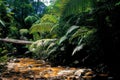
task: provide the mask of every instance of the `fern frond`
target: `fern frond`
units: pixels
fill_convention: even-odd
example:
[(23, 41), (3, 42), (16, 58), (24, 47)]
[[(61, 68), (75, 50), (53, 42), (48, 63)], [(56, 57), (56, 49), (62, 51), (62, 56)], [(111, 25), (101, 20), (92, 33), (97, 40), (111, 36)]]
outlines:
[(34, 42), (30, 45), (29, 50), (35, 54), (36, 55), (38, 55), (38, 57), (47, 57), (48, 55), (48, 46), (50, 49), (50, 45), (55, 43), (57, 39), (42, 39), (40, 40), (36, 40), (38, 41)]
[(85, 44), (82, 44), (78, 46), (73, 50), (72, 55), (72, 56), (77, 52), (83, 49), (83, 48)]
[[(72, 40), (77, 39), (80, 39), (85, 37), (88, 33), (89, 32), (93, 30), (91, 29), (86, 28), (86, 26), (80, 26), (80, 28), (79, 28), (73, 33), (69, 39), (70, 42), (72, 42)], [(80, 40), (78, 40), (78, 41), (79, 41)]]
[(61, 37), (58, 44), (60, 45), (62, 43), (67, 40), (67, 36), (62, 36), (64, 37)]
[(40, 32), (38, 33), (46, 32), (50, 32), (51, 29), (53, 25), (53, 23), (47, 22), (43, 23), (35, 24), (30, 28), (30, 32), (31, 34), (33, 33)]
[(5, 25), (3, 21), (1, 19), (0, 21), (0, 25), (4, 27), (5, 27)]
[(66, 34), (67, 35), (69, 35), (71, 33), (73, 33), (71, 32), (79, 28), (79, 26), (71, 26), (68, 30)]

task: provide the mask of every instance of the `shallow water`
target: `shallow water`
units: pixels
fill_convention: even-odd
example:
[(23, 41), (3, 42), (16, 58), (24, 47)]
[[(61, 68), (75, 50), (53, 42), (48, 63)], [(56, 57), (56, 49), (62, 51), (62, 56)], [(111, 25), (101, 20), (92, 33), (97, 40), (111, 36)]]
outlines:
[[(6, 68), (7, 66), (7, 70), (1, 74), (1, 79), (4, 80), (80, 80), (80, 78), (89, 78), (89, 80), (91, 80), (95, 75), (95, 73), (90, 69), (81, 68), (65, 67), (59, 66), (55, 67), (51, 67), (51, 65), (47, 62), (46, 62), (43, 60), (38, 60), (27, 58), (19, 58), (17, 59), (13, 59), (8, 62), (7, 63)], [(105, 76), (109, 76), (106, 74), (106, 75), (104, 74)]]

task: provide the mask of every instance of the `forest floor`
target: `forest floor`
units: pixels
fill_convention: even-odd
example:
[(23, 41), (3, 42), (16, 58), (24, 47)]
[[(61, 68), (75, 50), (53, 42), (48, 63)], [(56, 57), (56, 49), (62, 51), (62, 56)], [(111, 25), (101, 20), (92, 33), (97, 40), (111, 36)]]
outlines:
[[(10, 59), (7, 63), (6, 67), (3, 68), (5, 69), (0, 75), (0, 80), (108, 80), (108, 74), (96, 74), (92, 69), (86, 68), (81, 68), (67, 67), (57, 66), (55, 67), (50, 65), (50, 63), (46, 62), (43, 60), (37, 60), (29, 58), (17, 58), (15, 59)], [(97, 78), (98, 76), (99, 78), (99, 79)]]

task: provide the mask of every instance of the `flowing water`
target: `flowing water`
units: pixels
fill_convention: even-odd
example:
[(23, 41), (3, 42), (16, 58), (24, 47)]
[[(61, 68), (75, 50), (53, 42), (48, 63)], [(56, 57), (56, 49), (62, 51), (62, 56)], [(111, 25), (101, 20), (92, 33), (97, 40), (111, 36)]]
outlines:
[[(0, 80), (92, 80), (90, 79), (94, 78), (95, 74), (91, 69), (81, 68), (64, 67), (60, 66), (55, 67), (51, 67), (51, 65), (47, 62), (46, 62), (43, 60), (38, 60), (27, 58), (20, 58), (16, 59), (12, 59), (7, 62), (6, 69), (5, 71), (1, 73), (1, 77)], [(102, 75), (105, 76), (109, 76), (106, 74)]]

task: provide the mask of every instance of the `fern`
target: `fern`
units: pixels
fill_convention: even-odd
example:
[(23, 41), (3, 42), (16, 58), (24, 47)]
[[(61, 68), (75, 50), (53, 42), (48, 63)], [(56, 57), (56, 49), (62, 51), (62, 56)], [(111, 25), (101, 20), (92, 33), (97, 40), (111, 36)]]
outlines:
[(64, 37), (61, 37), (58, 44), (60, 45), (65, 41), (66, 41), (68, 37), (66, 36), (62, 36)]
[(39, 58), (47, 58), (45, 57), (49, 56), (48, 52), (51, 44), (55, 44), (55, 43), (57, 39), (40, 39), (42, 40), (38, 40), (30, 45), (29, 50), (34, 53), (34, 56), (37, 56)]
[(57, 23), (57, 17), (51, 14), (46, 14), (40, 19), (41, 23), (48, 22), (53, 23)]
[(72, 56), (77, 52), (83, 49), (84, 45), (85, 44), (81, 44), (81, 45), (75, 47), (75, 48), (72, 53)]
[(59, 23), (55, 23), (57, 24), (53, 25), (50, 31), (50, 33), (52, 33), (57, 32), (58, 26), (59, 28)]
[(75, 30), (79, 28), (79, 26), (71, 26), (66, 33), (66, 35), (68, 35), (74, 31)]
[(0, 25), (4, 27), (5, 27), (5, 25), (3, 21), (1, 19), (0, 21)]
[[(52, 37), (52, 38), (57, 36), (51, 32), (52, 27), (57, 24), (57, 17), (51, 14), (45, 14), (43, 17), (34, 24), (32, 26), (30, 29), (30, 34), (33, 34), (33, 36), (37, 34), (38, 36), (39, 34), (39, 37), (43, 38), (47, 38), (50, 37), (48, 38)], [(51, 34), (46, 34), (49, 33)]]
[(80, 26), (80, 28), (78, 28), (72, 35), (71, 33), (71, 37), (69, 39), (70, 42), (74, 41), (74, 39), (79, 39), (77, 40), (78, 42), (80, 38), (81, 40), (81, 38), (85, 39), (90, 35), (95, 32), (96, 32), (96, 29), (90, 29), (86, 27), (88, 26)]
[(40, 32), (38, 33), (46, 32), (50, 32), (50, 31), (52, 28), (53, 24), (49, 22), (44, 23), (34, 24), (30, 29), (30, 30), (31, 35), (33, 33)]

